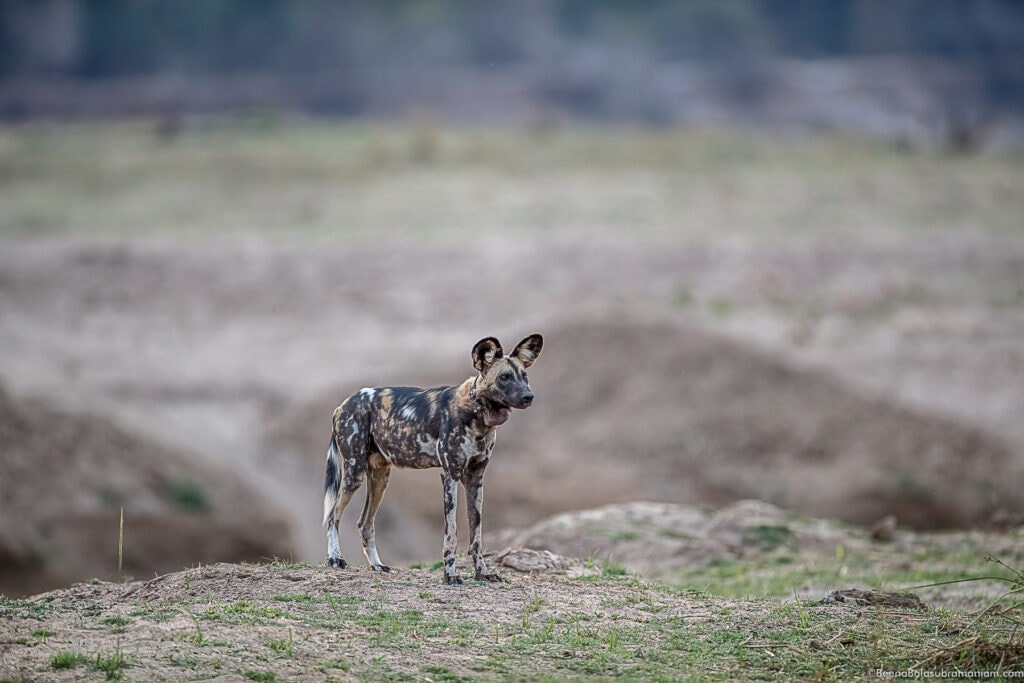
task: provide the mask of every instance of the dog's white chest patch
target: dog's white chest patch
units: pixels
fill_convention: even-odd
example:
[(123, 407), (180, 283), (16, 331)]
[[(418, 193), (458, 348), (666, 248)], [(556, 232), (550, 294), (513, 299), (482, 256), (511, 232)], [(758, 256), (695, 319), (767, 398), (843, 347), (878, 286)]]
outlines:
[(495, 441), (493, 432), (487, 438), (481, 441), (469, 434), (465, 435), (460, 444), (461, 453), (466, 462), (474, 460), (478, 461), (487, 460), (490, 456)]

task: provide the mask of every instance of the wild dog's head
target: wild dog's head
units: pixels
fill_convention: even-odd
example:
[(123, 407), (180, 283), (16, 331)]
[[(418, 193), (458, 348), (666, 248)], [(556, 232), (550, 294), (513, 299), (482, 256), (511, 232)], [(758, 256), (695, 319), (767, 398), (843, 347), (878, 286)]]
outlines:
[(543, 337), (539, 334), (532, 334), (521, 341), (509, 356), (505, 356), (497, 338), (488, 337), (477, 342), (472, 351), (473, 364), (479, 373), (476, 383), (475, 394), (482, 407), (484, 423), (488, 426), (497, 426), (507, 421), (512, 408), (525, 409), (533, 403), (534, 395), (529, 385), (526, 370), (539, 357), (543, 344)]

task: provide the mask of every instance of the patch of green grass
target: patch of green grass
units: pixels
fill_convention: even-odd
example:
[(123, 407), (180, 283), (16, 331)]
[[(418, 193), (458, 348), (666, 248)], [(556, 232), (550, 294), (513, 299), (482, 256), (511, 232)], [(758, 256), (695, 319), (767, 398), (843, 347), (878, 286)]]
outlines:
[(171, 620), (181, 613), (181, 608), (175, 604), (170, 602), (163, 603), (143, 604), (137, 607), (127, 614), (131, 617), (144, 619), (149, 621), (160, 622)]
[(292, 658), (294, 655), (294, 643), (292, 630), (289, 628), (288, 638), (284, 639), (270, 640), (266, 642), (267, 646), (280, 657)]
[(195, 631), (187, 636), (189, 638), (198, 646), (203, 646), (206, 640), (199, 620), (192, 612), (186, 610), (186, 613), (192, 621), (194, 625)]
[(108, 680), (120, 680), (123, 676), (123, 671), (128, 665), (128, 660), (118, 646), (113, 654), (104, 656), (98, 653), (95, 659), (94, 668), (98, 671), (103, 672)]
[(682, 308), (689, 308), (693, 306), (696, 300), (694, 295), (690, 288), (685, 286), (679, 285), (672, 292), (670, 298), (672, 305)]
[(290, 560), (274, 557), (261, 564), (273, 570), (295, 570), (310, 569), (314, 566), (307, 562), (297, 562)]
[(270, 599), (279, 602), (304, 603), (311, 604), (317, 603), (323, 601), (323, 599), (309, 594), (292, 594), (290, 595), (280, 595), (274, 596)]
[(521, 619), (521, 628), (525, 630), (530, 627), (532, 615), (538, 612), (542, 605), (546, 604), (547, 600), (539, 597), (532, 598), (523, 605)]
[(86, 666), (93, 670), (104, 673), (107, 680), (120, 680), (123, 676), (123, 671), (128, 665), (127, 657), (121, 652), (119, 644), (114, 653), (109, 655), (98, 653), (93, 657), (80, 653), (68, 651), (60, 651), (51, 658), (50, 667), (56, 670), (70, 669), (79, 666)]
[(330, 609), (326, 613), (320, 610), (310, 609), (304, 610), (301, 617), (304, 622), (311, 625), (333, 628), (343, 628), (351, 622), (359, 612), (359, 607), (363, 601), (357, 596), (336, 596), (328, 592), (325, 596), (325, 602)]
[(0, 594), (0, 617), (21, 618), (27, 618), (41, 621), (49, 615), (50, 611), (50, 605), (40, 600), (26, 600), (6, 598)]
[[(617, 613), (573, 613), (539, 624), (529, 624), (501, 640), (486, 659), (484, 670), (500, 677), (538, 678), (593, 677), (677, 681), (685, 671), (702, 679), (791, 680), (864, 678), (874, 670), (905, 671), (947, 644), (959, 642), (969, 619), (963, 616), (931, 615), (893, 609), (859, 608), (805, 601), (788, 603), (762, 599), (725, 602), (708, 596), (692, 606), (696, 614), (679, 611), (659, 602), (658, 595), (674, 592), (672, 588), (644, 584), (618, 602), (644, 606), (647, 618), (623, 620)], [(1006, 628), (988, 622), (974, 627), (992, 637), (1002, 628), (1001, 642), (1006, 642)]]
[(463, 676), (454, 672), (447, 667), (436, 665), (426, 665), (420, 667), (419, 671), (428, 676), (430, 680), (439, 682), (456, 683), (462, 683), (473, 680), (471, 677)]
[[(125, 497), (123, 492), (109, 485), (105, 485), (98, 489), (97, 494), (102, 504), (106, 507), (115, 510), (124, 505)], [(69, 368), (69, 374), (74, 375), (78, 374), (80, 370)]]
[(168, 662), (175, 666), (186, 668), (195, 669), (199, 668), (204, 664), (203, 660), (191, 655), (180, 656), (172, 655), (168, 657)]
[(73, 668), (77, 666), (87, 664), (90, 660), (89, 656), (80, 653), (69, 651), (59, 651), (51, 658), (50, 665), (52, 669), (59, 670)]
[(47, 629), (43, 628), (37, 630), (32, 633), (33, 637), (39, 638), (41, 642), (46, 642), (46, 639), (56, 634), (56, 633)]
[(472, 620), (451, 621), (445, 618), (427, 617), (422, 611), (413, 609), (397, 610), (388, 609), (384, 603), (377, 603), (360, 610), (359, 604), (351, 601), (342, 604), (340, 600), (333, 616), (325, 616), (319, 612), (306, 613), (300, 617), (304, 623), (331, 628), (349, 629), (355, 624), (367, 630), (370, 641), (374, 648), (389, 649), (419, 649), (427, 639), (446, 638), (452, 646), (461, 646), (471, 642), (478, 633), (478, 627)]
[(691, 540), (695, 537), (691, 534), (673, 529), (662, 529), (658, 531), (658, 535), (667, 538), (682, 540)]
[(423, 612), (416, 610), (409, 610), (395, 611), (384, 609), (379, 609), (367, 614), (361, 614), (356, 617), (356, 622), (370, 630), (371, 636), (371, 643), (376, 647), (399, 647), (407, 645), (407, 636), (415, 632), (417, 628), (423, 621)]
[(547, 599), (539, 597), (533, 597), (523, 606), (523, 611), (527, 613), (537, 613), (543, 605), (547, 604)]
[(716, 318), (725, 318), (729, 317), (735, 313), (736, 307), (736, 303), (730, 298), (722, 296), (711, 298), (707, 303), (708, 309)]
[(608, 560), (602, 567), (602, 576), (607, 577), (619, 577), (624, 576), (629, 572), (624, 566)]
[(790, 528), (785, 525), (756, 525), (744, 531), (744, 544), (765, 551), (772, 550), (781, 546), (791, 545), (796, 542), (796, 537)]
[(325, 673), (329, 670), (335, 669), (343, 671), (350, 671), (351, 665), (346, 660), (338, 658), (334, 658), (322, 662), (316, 669), (322, 673)]
[(130, 619), (126, 617), (118, 615), (114, 615), (103, 619), (101, 623), (111, 626), (111, 633), (124, 633), (127, 625), (131, 623)]
[[(986, 560), (986, 554), (976, 548), (966, 548), (956, 553), (947, 548), (922, 545), (915, 550), (913, 560), (896, 564), (882, 561), (872, 552), (853, 552), (844, 548), (834, 554), (817, 554), (806, 556), (793, 553), (784, 544), (760, 555), (741, 560), (717, 558), (706, 567), (660, 573), (658, 578), (671, 584), (721, 597), (793, 597), (794, 593), (807, 597), (821, 597), (830, 588), (862, 586), (874, 590), (904, 590), (931, 584), (990, 576), (1001, 582), (1014, 581), (1015, 574), (1009, 567), (994, 565)], [(785, 540), (788, 535), (780, 530), (764, 531), (762, 542), (769, 545)], [(985, 598), (965, 596), (962, 604), (980, 609), (985, 606)], [(932, 595), (942, 596), (941, 587), (921, 588), (921, 596), (927, 603)]]
[(268, 625), (285, 616), (285, 611), (277, 607), (265, 606), (249, 600), (240, 600), (233, 603), (212, 606), (200, 615), (199, 619), (231, 624), (256, 625)]
[(439, 560), (430, 565), (429, 569), (432, 571), (436, 571), (441, 569), (445, 566), (443, 560)]
[(170, 501), (181, 510), (189, 512), (206, 512), (209, 508), (209, 502), (205, 491), (195, 482), (185, 480), (167, 482), (166, 494)]
[(242, 672), (245, 677), (249, 680), (258, 682), (259, 683), (278, 683), (284, 680), (277, 676), (274, 672), (267, 670), (259, 670), (247, 669)]

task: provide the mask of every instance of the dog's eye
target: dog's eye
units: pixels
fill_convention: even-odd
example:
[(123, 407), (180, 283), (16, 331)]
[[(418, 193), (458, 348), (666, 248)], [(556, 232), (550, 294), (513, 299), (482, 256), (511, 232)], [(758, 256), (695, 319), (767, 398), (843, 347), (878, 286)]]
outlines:
[(511, 378), (511, 373), (506, 371), (505, 372), (501, 372), (499, 375), (499, 380), (503, 382), (508, 382)]

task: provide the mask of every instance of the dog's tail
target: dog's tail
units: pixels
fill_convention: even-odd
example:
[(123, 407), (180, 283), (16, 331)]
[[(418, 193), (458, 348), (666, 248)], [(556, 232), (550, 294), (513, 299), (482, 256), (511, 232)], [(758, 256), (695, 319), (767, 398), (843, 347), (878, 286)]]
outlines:
[(333, 435), (327, 452), (325, 485), (323, 526), (327, 524), (333, 517), (337, 503), (341, 477), (339, 455)]

